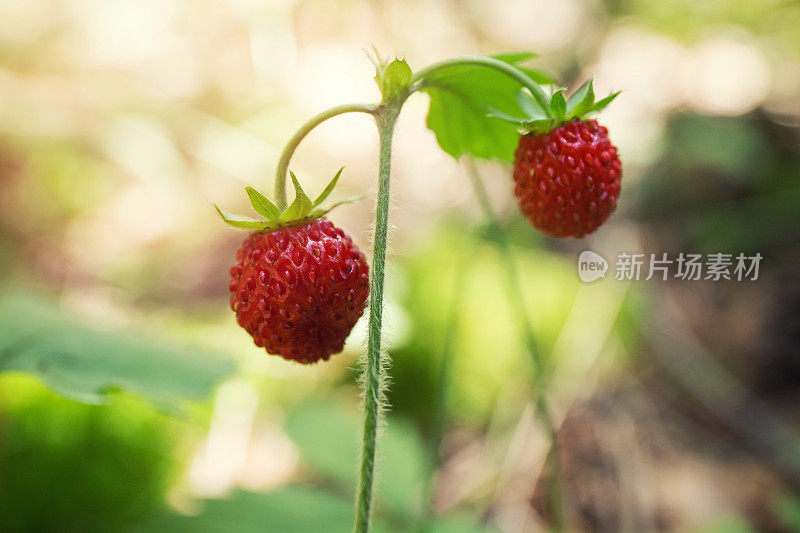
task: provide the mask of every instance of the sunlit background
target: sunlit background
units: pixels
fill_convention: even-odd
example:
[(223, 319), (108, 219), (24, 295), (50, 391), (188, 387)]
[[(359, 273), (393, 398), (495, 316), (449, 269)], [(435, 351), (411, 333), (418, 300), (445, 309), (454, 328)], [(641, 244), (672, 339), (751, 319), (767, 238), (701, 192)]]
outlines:
[[(624, 161), (623, 189), (618, 211), (598, 232), (579, 242), (544, 239), (517, 213), (508, 165), (481, 161), (477, 166), (511, 239), (532, 327), (548, 360), (551, 400), (557, 418), (568, 524), (575, 531), (800, 531), (800, 279), (800, 4), (783, 0), (586, 0), (404, 1), (316, 0), (0, 0), (0, 371), (0, 531), (184, 530), (189, 531), (348, 531), (356, 472), (360, 416), (356, 366), (367, 331), (359, 322), (343, 354), (311, 368), (266, 356), (236, 324), (228, 305), (227, 272), (243, 235), (222, 225), (210, 202), (247, 214), (245, 184), (269, 192), (281, 147), (304, 120), (329, 106), (379, 99), (365, 48), (405, 57), (413, 69), (455, 55), (529, 49), (541, 55), (531, 63), (574, 89), (593, 74), (597, 93), (624, 92), (601, 116)], [(393, 363), (389, 423), (381, 444), (376, 522), (381, 531), (412, 531), (433, 519), (432, 531), (544, 531), (552, 522), (547, 503), (549, 437), (534, 414), (532, 369), (497, 250), (469, 184), (466, 164), (444, 155), (425, 126), (427, 96), (414, 94), (403, 111), (395, 143), (385, 337)], [(317, 130), (302, 144), (291, 166), (312, 195), (344, 164), (338, 196), (368, 195), (329, 216), (368, 251), (378, 163), (376, 130), (367, 116), (339, 116)], [(613, 259), (620, 253), (761, 253), (758, 281), (615, 281)], [(590, 248), (613, 262), (605, 279), (586, 285), (577, 279), (577, 256)], [(433, 452), (442, 388), (448, 400), (441, 453)], [(451, 382), (440, 386), (440, 361), (452, 349)]]

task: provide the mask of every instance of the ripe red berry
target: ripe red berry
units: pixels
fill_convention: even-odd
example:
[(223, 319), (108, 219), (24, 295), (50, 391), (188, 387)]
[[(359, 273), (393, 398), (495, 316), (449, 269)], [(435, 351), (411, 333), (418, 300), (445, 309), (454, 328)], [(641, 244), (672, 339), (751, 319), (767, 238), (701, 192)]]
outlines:
[(516, 152), (513, 173), (515, 183), (514, 193), (523, 213), (532, 224), (548, 235), (555, 237), (574, 237), (579, 238), (596, 230), (616, 208), (618, 196), (620, 192), (621, 164), (616, 147), (610, 142), (606, 128), (598, 124), (596, 120), (574, 120), (546, 133), (537, 135), (530, 133), (521, 136)]
[(252, 336), (256, 345), (284, 358), (306, 364), (328, 359), (333, 354), (340, 352), (349, 333), (364, 310), (368, 293), (368, 266), (364, 256), (343, 231), (323, 217), (305, 224), (293, 226), (270, 232), (255, 231), (249, 234), (236, 254), (237, 262), (230, 270), (231, 307), (236, 313), (238, 323)]

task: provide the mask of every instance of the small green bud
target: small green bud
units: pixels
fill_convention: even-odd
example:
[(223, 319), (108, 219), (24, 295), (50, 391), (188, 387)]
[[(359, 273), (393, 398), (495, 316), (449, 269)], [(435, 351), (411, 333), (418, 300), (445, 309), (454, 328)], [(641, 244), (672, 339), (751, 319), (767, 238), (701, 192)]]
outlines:
[(376, 81), (385, 100), (393, 99), (402, 94), (407, 90), (412, 78), (412, 72), (407, 62), (403, 59), (396, 59), (383, 68), (378, 70), (376, 77)]

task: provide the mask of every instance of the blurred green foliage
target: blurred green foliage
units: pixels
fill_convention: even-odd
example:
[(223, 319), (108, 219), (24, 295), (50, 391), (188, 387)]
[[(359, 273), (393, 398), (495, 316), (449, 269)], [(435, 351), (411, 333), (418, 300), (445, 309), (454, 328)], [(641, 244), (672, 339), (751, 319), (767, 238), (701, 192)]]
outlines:
[[(286, 430), (301, 453), (308, 480), (315, 485), (296, 485), (263, 494), (237, 492), (224, 499), (199, 502), (199, 510), (194, 514), (169, 513), (157, 515), (141, 524), (136, 531), (191, 531), (206, 532), (229, 531), (233, 523), (238, 531), (314, 531), (344, 532), (352, 529), (353, 512), (351, 499), (357, 480), (357, 461), (360, 448), (357, 438), (362, 420), (357, 406), (343, 398), (333, 401), (328, 397), (312, 397), (294, 407), (286, 420)], [(375, 511), (375, 531), (407, 532), (424, 531), (447, 533), (452, 532), (489, 532), (467, 517), (456, 515), (433, 519), (424, 514), (421, 497), (430, 470), (420, 436), (414, 426), (392, 415), (381, 440), (381, 453), (378, 468), (378, 498)]]
[[(301, 486), (290, 486), (274, 492), (260, 494), (237, 492), (226, 499), (201, 502), (201, 511), (194, 515), (167, 514), (153, 517), (132, 530), (138, 532), (163, 532), (222, 533), (231, 531), (231, 524), (236, 524), (235, 530), (242, 533), (257, 532), (283, 533), (289, 531), (308, 533), (344, 533), (352, 530), (352, 505), (351, 500), (323, 491)], [(422, 530), (432, 533), (487, 533), (491, 531), (477, 525), (468, 518), (455, 516), (446, 518), (424, 525)], [(375, 533), (409, 533), (420, 531), (420, 527), (414, 526), (405, 527), (384, 524), (378, 516), (373, 525)]]
[[(462, 291), (453, 367), (454, 383), (449, 402), (456, 407), (452, 414), (460, 423), (483, 419), (491, 412), (500, 393), (513, 380), (515, 387), (529, 387), (530, 362), (520, 341), (521, 333), (513, 310), (508, 301), (508, 289), (494, 243), (486, 239), (480, 231), (464, 232), (456, 220), (451, 220), (429, 236), (405, 262), (406, 288), (403, 303), (414, 327), (407, 340), (391, 348), (393, 385), (390, 389), (390, 399), (394, 409), (413, 416), (425, 428), (429, 428), (439, 371), (439, 358), (443, 343), (454, 290)], [(575, 275), (563, 259), (529, 245), (515, 248), (517, 265), (539, 343), (546, 354), (552, 348), (571, 308), (576, 289)], [(461, 285), (454, 287), (453, 281), (459, 268), (466, 269)], [(551, 366), (557, 362), (546, 361)]]
[(166, 409), (174, 409), (187, 399), (204, 399), (220, 380), (234, 371), (232, 361), (195, 349), (172, 347), (167, 342), (148, 339), (128, 333), (111, 333), (89, 327), (62, 312), (55, 302), (20, 293), (3, 295), (0, 299), (0, 371), (23, 371), (39, 377), (51, 388), (68, 397), (88, 403), (100, 403), (109, 391), (124, 390), (148, 398), (153, 404)]
[(296, 486), (285, 488), (273, 493), (261, 494), (238, 492), (227, 499), (201, 502), (202, 510), (196, 515), (167, 514), (150, 518), (133, 531), (147, 532), (174, 532), (221, 533), (231, 531), (233, 526), (238, 533), (299, 531), (311, 533), (343, 532), (352, 530), (352, 505), (350, 500), (330, 493), (305, 487)]
[[(336, 482), (347, 496), (355, 490), (358, 472), (355, 468), (360, 452), (359, 436), (362, 424), (359, 410), (354, 406), (319, 398), (310, 400), (294, 409), (288, 418), (286, 427), (289, 435), (298, 447), (303, 458), (316, 473)], [(414, 525), (414, 520), (419, 520), (421, 511), (421, 496), (429, 469), (421, 439), (416, 428), (399, 418), (392, 417), (387, 425), (384, 437), (381, 441), (377, 499), (378, 511), (409, 527)]]
[(771, 121), (762, 114), (756, 113), (738, 118), (711, 118), (692, 115), (676, 115), (669, 123), (666, 142), (667, 149), (648, 174), (648, 179), (641, 183), (634, 208), (643, 220), (651, 221), (663, 232), (668, 226), (672, 234), (670, 246), (674, 250), (741, 252), (771, 252), (796, 242), (796, 236), (800, 231), (800, 214), (797, 209), (800, 199), (800, 153), (791, 128)]
[(179, 470), (172, 453), (183, 430), (182, 423), (171, 417), (154, 411), (142, 402), (129, 396), (115, 395), (108, 405), (90, 406), (59, 397), (30, 378), (12, 374), (0, 375), (0, 522), (4, 531), (66, 531), (97, 532), (122, 529), (146, 517), (161, 508), (166, 490)]
[(684, 39), (691, 39), (710, 28), (722, 26), (746, 28), (758, 34), (772, 34), (789, 50), (800, 51), (800, 35), (796, 30), (800, 21), (800, 9), (796, 2), (788, 2), (784, 0), (711, 0), (700, 2), (689, 0), (609, 0), (607, 4), (613, 14), (621, 17), (626, 16), (645, 23), (655, 30), (671, 34)]
[[(174, 415), (182, 412), (187, 400), (203, 400), (220, 380), (234, 370), (232, 362), (217, 356), (126, 333), (103, 331), (61, 311), (55, 300), (11, 290), (0, 297), (0, 373), (0, 433), (0, 512), (3, 528), (12, 531), (107, 531), (129, 526), (161, 508), (170, 483), (180, 471), (173, 452), (185, 427)], [(22, 372), (39, 379), (61, 398)], [(142, 401), (124, 393), (135, 394), (147, 400)], [(161, 414), (154, 407), (169, 414)]]
[(786, 494), (777, 500), (776, 507), (781, 523), (788, 529), (795, 532), (800, 531), (800, 499), (796, 495)]

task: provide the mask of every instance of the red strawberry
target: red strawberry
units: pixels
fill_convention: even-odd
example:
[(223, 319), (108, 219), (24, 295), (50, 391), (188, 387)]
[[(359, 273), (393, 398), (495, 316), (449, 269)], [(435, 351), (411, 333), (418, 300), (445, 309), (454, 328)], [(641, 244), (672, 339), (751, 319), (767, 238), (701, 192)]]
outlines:
[(523, 213), (534, 226), (553, 237), (574, 237), (579, 238), (596, 230), (615, 209), (620, 190), (621, 166), (616, 147), (608, 139), (607, 129), (593, 120), (575, 120), (559, 127), (548, 133), (536, 135), (529, 133), (521, 137), (516, 151), (513, 175), (515, 182), (514, 192)]
[(236, 312), (238, 323), (253, 337), (255, 344), (270, 353), (303, 363), (312, 363), (341, 351), (348, 335), (365, 308), (368, 291), (368, 266), (365, 258), (344, 232), (325, 219), (318, 219), (304, 225), (285, 228), (271, 233), (253, 232), (247, 237), (236, 255), (238, 263), (230, 269), (231, 308)]
[(587, 117), (605, 108), (619, 93), (614, 94), (595, 102), (592, 80), (588, 80), (566, 102), (562, 89), (555, 92), (548, 101), (541, 90), (531, 93), (520, 91), (517, 101), (525, 117), (515, 118), (498, 112), (493, 116), (517, 124), (525, 133), (521, 136), (515, 155), (513, 174), (515, 185), (514, 192), (523, 213), (534, 226), (552, 237), (581, 237), (596, 230), (616, 208), (622, 170), (616, 147), (609, 141), (607, 129)]
[(251, 188), (246, 188), (254, 209), (268, 220), (264, 221), (229, 215), (216, 208), (226, 222), (238, 228), (256, 230), (249, 234), (236, 254), (237, 264), (231, 268), (230, 302), (239, 323), (253, 338), (256, 345), (265, 348), (268, 353), (306, 364), (329, 359), (331, 355), (341, 351), (346, 339), (365, 307), (369, 289), (368, 265), (364, 256), (344, 232), (322, 217), (329, 210), (317, 207), (329, 196), (341, 173), (341, 169), (319, 197), (312, 204), (292, 173), (296, 193), (294, 202), (282, 212), (262, 194)]

